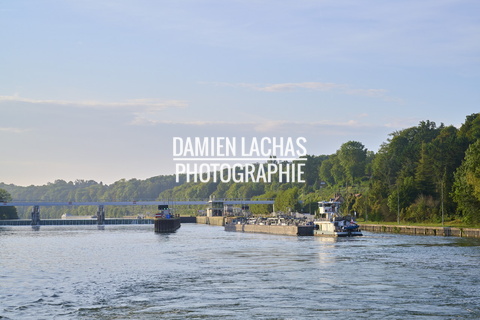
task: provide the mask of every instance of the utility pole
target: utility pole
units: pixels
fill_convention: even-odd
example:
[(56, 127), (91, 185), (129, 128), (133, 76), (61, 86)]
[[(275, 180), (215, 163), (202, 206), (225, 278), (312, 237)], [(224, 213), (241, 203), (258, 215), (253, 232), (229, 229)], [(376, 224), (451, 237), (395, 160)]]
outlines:
[(442, 179), (441, 188), (441, 206), (442, 222), (442, 226), (444, 226), (444, 190), (445, 184), (446, 172), (446, 168), (445, 166), (444, 174)]
[(365, 222), (369, 221), (368, 220), (368, 197), (366, 193), (365, 198), (366, 196), (365, 203)]
[(399, 192), (398, 183), (397, 186), (397, 224), (400, 224), (400, 212), (399, 197)]

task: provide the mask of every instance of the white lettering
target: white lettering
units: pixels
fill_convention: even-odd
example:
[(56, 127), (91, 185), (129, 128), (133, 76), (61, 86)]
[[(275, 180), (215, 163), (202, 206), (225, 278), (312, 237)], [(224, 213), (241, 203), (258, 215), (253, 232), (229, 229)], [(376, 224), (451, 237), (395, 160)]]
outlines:
[(257, 156), (258, 158), (259, 152), (259, 147), (258, 142), (256, 138), (253, 138), (251, 143), (250, 150), (250, 156)]
[(208, 138), (205, 138), (201, 139), (197, 137), (195, 137), (195, 157), (209, 156), (208, 149)]
[(245, 176), (244, 180), (245, 182), (249, 182), (250, 181), (249, 179), (251, 178), (251, 181), (254, 182), (255, 182), (254, 172), (255, 170), (255, 166), (252, 164), (247, 164), (245, 167)]
[(265, 171), (265, 167), (264, 166), (260, 164), (258, 167), (258, 171), (255, 183), (261, 181), (265, 183), (268, 182), (265, 180), (267, 180)]
[[(265, 157), (272, 155), (272, 148), (271, 150), (272, 139), (267, 137), (263, 137), (260, 142), (261, 150), (261, 155)], [(270, 147), (269, 148), (265, 147), (267, 142)]]
[[(173, 137), (173, 156), (176, 157), (181, 156), (182, 154), (181, 150), (183, 149), (183, 139), (180, 137)], [(177, 147), (178, 145), (178, 149)]]
[(289, 137), (286, 142), (284, 153), (284, 156), (295, 156), (295, 152), (292, 139)]
[(290, 182), (290, 166), (288, 165), (286, 165), (286, 171), (282, 170), (283, 166), (283, 164), (279, 164), (279, 182), (283, 182), (283, 178), (285, 174), (286, 178), (286, 181), (284, 182)]
[(242, 166), (239, 164), (235, 164), (233, 168), (232, 167), (232, 172), (233, 178), (232, 176), (233, 182), (238, 183), (242, 183), (244, 181), (243, 178), (244, 176), (239, 171), (237, 174), (236, 168), (242, 169)]
[[(179, 175), (182, 174), (186, 173), (186, 168), (185, 164), (180, 163), (176, 163), (175, 165), (176, 171), (176, 183), (180, 182), (179, 181)], [(188, 175), (187, 178), (188, 179)], [(188, 182), (190, 181), (186, 181)]]
[(307, 155), (307, 151), (305, 145), (304, 147), (303, 143), (306, 143), (307, 139), (304, 137), (300, 137), (296, 139), (296, 143), (297, 145), (302, 151), (299, 152), (297, 149), (297, 156), (303, 156)]
[(231, 139), (226, 138), (226, 156), (236, 156), (236, 138), (234, 137)]
[(305, 167), (305, 163), (298, 163), (297, 166), (297, 182), (300, 183), (305, 183), (304, 176), (303, 178), (304, 173), (303, 168)]
[(224, 147), (225, 147), (222, 143), (225, 139), (225, 137), (217, 137), (216, 146), (216, 156), (218, 157), (222, 157), (226, 155), (222, 152)]
[(272, 179), (272, 176), (276, 174), (278, 171), (278, 165), (273, 163), (269, 163), (267, 164), (268, 168), (268, 183), (271, 183)]
[(210, 178), (209, 171), (209, 164), (205, 163), (202, 163), (200, 166), (199, 170), (200, 182), (207, 183), (205, 182), (209, 182)]
[(194, 151), (191, 139), (189, 136), (188, 138), (186, 138), (184, 150), (183, 155), (185, 157), (190, 156), (194, 157)]
[(274, 136), (272, 144), (272, 155), (277, 156), (283, 157), (284, 156), (283, 151), (283, 137), (281, 137), (279, 142), (277, 144), (277, 140)]

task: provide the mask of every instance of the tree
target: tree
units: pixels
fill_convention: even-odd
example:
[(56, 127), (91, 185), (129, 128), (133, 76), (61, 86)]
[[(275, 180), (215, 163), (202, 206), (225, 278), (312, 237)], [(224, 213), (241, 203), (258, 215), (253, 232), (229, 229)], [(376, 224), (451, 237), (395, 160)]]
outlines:
[[(413, 127), (392, 133), (387, 143), (383, 144), (372, 162), (372, 174), (373, 180), (371, 194), (381, 197), (372, 202), (380, 212), (378, 214), (389, 220), (397, 216), (398, 209), (404, 212), (423, 194), (431, 196), (437, 196), (440, 189), (436, 187), (442, 184), (437, 183), (438, 177), (435, 165), (442, 156), (433, 152), (432, 142), (436, 139), (444, 128), (443, 124), (438, 128), (434, 122), (428, 121), (421, 121), (418, 126)], [(450, 132), (445, 132), (446, 137)]]
[(357, 141), (348, 141), (341, 146), (337, 153), (340, 163), (344, 169), (347, 178), (353, 185), (357, 178), (362, 177), (365, 173), (365, 164), (367, 153), (365, 146), (361, 143)]
[[(10, 206), (4, 206), (0, 207), (0, 220), (9, 219), (18, 219), (18, 217), (16, 207)], [(6, 190), (2, 189), (0, 189), (0, 202), (8, 202), (12, 200), (11, 196)]]
[(278, 193), (276, 198), (275, 199), (275, 210), (278, 211), (288, 212), (289, 211), (294, 212), (300, 210), (301, 208), (299, 201), (299, 189), (295, 187), (280, 192)]
[(454, 200), (458, 206), (458, 210), (461, 215), (465, 223), (476, 223), (480, 222), (480, 140), (477, 140), (475, 143), (471, 144), (466, 153), (465, 158), (461, 166), (457, 170), (455, 174), (454, 190), (452, 195)]
[(319, 170), (323, 161), (327, 159), (327, 156), (323, 155), (319, 156), (306, 155), (306, 156), (302, 157), (306, 159), (305, 163), (304, 172), (304, 178), (308, 186), (314, 186), (314, 185), (318, 186), (319, 181)]
[(466, 117), (466, 121), (465, 122), (462, 126), (459, 131), (459, 136), (465, 139), (469, 142), (467, 143), (472, 143), (479, 139), (480, 139), (480, 113), (475, 113), (477, 114), (472, 114)]
[(341, 184), (345, 183), (345, 171), (343, 167), (340, 162), (339, 158), (337, 154), (332, 154), (328, 159), (324, 160), (320, 166), (319, 171), (319, 175), (320, 179), (324, 181), (330, 185)]
[(328, 159), (324, 160), (320, 166), (319, 171), (319, 178), (325, 182), (330, 185), (334, 185), (335, 184), (335, 180), (332, 173), (332, 169), (334, 164), (332, 159)]
[[(267, 215), (272, 213), (273, 211), (273, 205), (271, 204), (253, 204), (251, 205), (250, 206), (250, 211), (255, 215)], [(254, 200), (258, 200), (273, 199), (276, 197), (276, 193), (272, 191), (270, 191), (262, 195), (251, 198)]]
[(435, 189), (434, 180), (433, 163), (434, 161), (429, 156), (427, 152), (427, 147), (425, 143), (422, 143), (420, 158), (417, 164), (415, 176), (415, 180), (417, 185), (417, 189), (419, 190), (421, 194), (426, 195), (434, 195)]
[(468, 144), (466, 144), (466, 139), (459, 136), (459, 130), (451, 125), (442, 129), (437, 137), (429, 144), (428, 151), (428, 156), (432, 161), (431, 166), (433, 181), (435, 185), (435, 190), (438, 196), (442, 214), (454, 213), (456, 210), (456, 206), (450, 195), (452, 190), (454, 179), (454, 171), (462, 164)]

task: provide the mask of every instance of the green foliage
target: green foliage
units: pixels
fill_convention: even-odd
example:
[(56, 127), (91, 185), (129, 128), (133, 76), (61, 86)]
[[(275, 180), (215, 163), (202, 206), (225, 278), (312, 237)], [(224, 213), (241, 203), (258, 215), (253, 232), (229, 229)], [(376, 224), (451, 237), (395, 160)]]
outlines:
[(279, 211), (287, 213), (288, 212), (295, 212), (300, 210), (301, 208), (299, 201), (299, 189), (295, 187), (280, 192), (276, 195), (274, 206), (275, 204), (275, 211)]
[(464, 221), (468, 223), (476, 223), (480, 222), (480, 144), (480, 140), (477, 140), (475, 143), (471, 144), (466, 153), (465, 158), (462, 164), (455, 173), (455, 179), (452, 196), (458, 206), (459, 213)]
[(301, 212), (309, 213), (314, 214), (318, 212), (318, 202), (326, 199), (328, 196), (323, 197), (320, 193), (321, 192), (309, 192), (311, 193), (302, 194), (298, 197), (302, 202), (301, 206), (302, 204)]
[(335, 179), (333, 175), (333, 171), (334, 161), (335, 161), (332, 156), (332, 158), (329, 158), (322, 162), (322, 163), (319, 169), (319, 178), (330, 185), (334, 185), (335, 183)]
[[(252, 204), (254, 205), (250, 205), (250, 210), (252, 214), (256, 215), (260, 215), (264, 216), (269, 214), (273, 212), (273, 205), (269, 204)], [(277, 194), (272, 191), (270, 191), (262, 195), (253, 197), (252, 199), (255, 200), (266, 200), (275, 199), (275, 198)]]
[(388, 142), (382, 145), (372, 162), (372, 192), (375, 196), (374, 207), (372, 211), (378, 210), (377, 214), (386, 220), (395, 220), (399, 209), (401, 218), (411, 221), (419, 221), (423, 219), (434, 219), (439, 210), (428, 207), (444, 205), (452, 214), (456, 209), (451, 197), (448, 196), (453, 183), (453, 173), (458, 166), (464, 151), (464, 144), (457, 134), (457, 129), (453, 127), (437, 126), (434, 122), (422, 121), (418, 126), (405, 129), (401, 131), (394, 132)]
[[(18, 219), (17, 211), (15, 207), (9, 207), (0, 207), (0, 220), (9, 219)], [(0, 189), (0, 202), (7, 202), (12, 200), (12, 198), (10, 194), (5, 190), (4, 189)]]
[(435, 189), (434, 182), (433, 159), (429, 157), (429, 154), (427, 150), (427, 146), (425, 142), (422, 142), (421, 147), (420, 155), (420, 159), (417, 161), (415, 173), (415, 179), (417, 190), (420, 190), (422, 194), (427, 195), (434, 195)]
[(319, 178), (330, 185), (340, 184), (344, 184), (346, 179), (345, 168), (343, 167), (337, 154), (334, 154), (324, 161), (322, 163), (319, 169)]
[(469, 144), (473, 143), (479, 139), (480, 139), (480, 113), (475, 113), (477, 114), (472, 114), (466, 117), (466, 121), (465, 122), (462, 126), (459, 131), (459, 136), (461, 139), (465, 139), (468, 144)]
[(319, 187), (320, 179), (319, 171), (323, 162), (328, 158), (328, 157), (324, 155), (320, 156), (306, 155), (306, 156), (302, 158), (306, 158), (306, 160), (304, 170), (304, 180), (306, 181), (306, 185), (311, 186), (317, 188)]
[(337, 152), (340, 163), (344, 170), (346, 176), (349, 182), (353, 184), (357, 178), (362, 177), (365, 173), (365, 164), (367, 152), (363, 144), (357, 141), (350, 141), (343, 144)]
[(421, 193), (414, 203), (409, 206), (406, 210), (405, 215), (403, 218), (406, 221), (410, 222), (414, 222), (435, 221), (435, 218), (438, 217), (439, 210), (438, 201), (431, 196), (427, 196)]

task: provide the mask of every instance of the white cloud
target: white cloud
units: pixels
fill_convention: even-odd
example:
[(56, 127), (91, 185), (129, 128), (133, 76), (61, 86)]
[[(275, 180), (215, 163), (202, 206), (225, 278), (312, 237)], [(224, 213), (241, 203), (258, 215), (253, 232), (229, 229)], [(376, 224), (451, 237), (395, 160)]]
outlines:
[(344, 92), (347, 94), (354, 95), (360, 95), (372, 97), (382, 97), (386, 95), (387, 91), (388, 90), (382, 89), (348, 89)]
[[(151, 125), (156, 123), (156, 121), (151, 119), (159, 118), (162, 112), (170, 108), (184, 108), (188, 106), (187, 102), (182, 100), (169, 100), (147, 99), (135, 99), (115, 102), (107, 101), (83, 100), (78, 101), (70, 100), (42, 99), (35, 99), (22, 97), (18, 95), (13, 95), (11, 96), (0, 96), (0, 104), (5, 103), (24, 103), (34, 105), (45, 105), (63, 107), (83, 108), (104, 109), (108, 109), (112, 110), (121, 109), (128, 113), (131, 113), (134, 117), (130, 124), (139, 125)], [(17, 132), (15, 128), (3, 128), (5, 129), (9, 129), (10, 132)]]
[(268, 92), (290, 92), (302, 90), (318, 91), (323, 92), (336, 92), (340, 94), (363, 96), (375, 98), (379, 98), (386, 101), (395, 102), (402, 102), (402, 99), (394, 97), (388, 95), (388, 90), (384, 89), (369, 89), (353, 88), (349, 85), (329, 82), (309, 82), (287, 83), (265, 84), (243, 83), (229, 83), (215, 82), (211, 83), (205, 82), (201, 82), (201, 84), (208, 84), (216, 86), (239, 88), (245, 88), (257, 91)]
[(194, 126), (215, 126), (219, 127), (223, 126), (228, 127), (244, 127), (257, 132), (268, 132), (275, 131), (288, 132), (288, 130), (296, 129), (307, 130), (312, 130), (312, 128), (331, 128), (335, 127), (348, 128), (353, 128), (372, 127), (372, 125), (367, 123), (363, 123), (356, 120), (338, 121), (335, 122), (326, 120), (324, 121), (293, 121), (275, 120), (244, 122), (214, 121), (180, 121), (158, 120), (154, 120), (138, 117), (130, 124), (135, 125), (171, 125)]
[(68, 100), (42, 99), (35, 99), (22, 97), (16, 94), (11, 96), (0, 96), (0, 103), (13, 102), (19, 102), (33, 104), (67, 106), (78, 107), (101, 108), (125, 108), (144, 107), (148, 111), (157, 111), (173, 107), (177, 108), (186, 107), (187, 103), (181, 100), (169, 100), (147, 99), (135, 99), (117, 102), (113, 102), (90, 100), (82, 100), (78, 101)]
[(238, 122), (216, 121), (205, 121), (201, 120), (193, 121), (185, 121), (163, 120), (148, 119), (143, 113), (137, 113), (135, 119), (129, 124), (134, 125), (172, 125), (195, 126), (214, 126), (212, 125), (221, 126), (237, 126), (254, 125), (257, 123), (249, 122)]
[(390, 119), (390, 121), (384, 124), (385, 127), (390, 128), (394, 128), (398, 129), (401, 128), (405, 128), (415, 126), (421, 121), (421, 119), (417, 117), (407, 117), (405, 118), (398, 118)]
[(27, 132), (31, 130), (32, 129), (26, 129), (11, 127), (0, 127), (0, 132), (14, 133), (17, 134)]
[(329, 83), (317, 82), (303, 82), (301, 83), (282, 83), (269, 85), (262, 87), (256, 87), (255, 89), (260, 91), (273, 92), (293, 91), (299, 89), (307, 89), (315, 91), (330, 91), (338, 89), (345, 88), (346, 86), (342, 84)]

